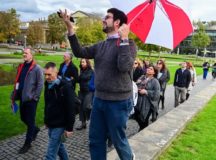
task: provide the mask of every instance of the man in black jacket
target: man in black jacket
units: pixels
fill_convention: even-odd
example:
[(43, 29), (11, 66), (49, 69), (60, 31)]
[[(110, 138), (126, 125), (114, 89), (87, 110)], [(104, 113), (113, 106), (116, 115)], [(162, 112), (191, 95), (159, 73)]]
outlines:
[[(176, 107), (180, 104), (178, 103), (182, 103), (186, 100), (187, 87), (188, 89), (191, 80), (191, 76), (190, 71), (186, 68), (187, 64), (186, 62), (182, 62), (181, 64), (181, 68), (177, 69), (175, 73), (174, 81), (175, 93), (175, 107)], [(180, 98), (180, 102), (179, 102), (179, 98)]]
[(69, 81), (71, 81), (72, 84), (75, 91), (76, 82), (78, 81), (78, 71), (77, 67), (73, 64), (72, 59), (72, 54), (70, 54), (66, 52), (64, 55), (64, 62), (60, 64), (60, 68), (58, 74), (58, 75), (64, 78)]
[(45, 113), (44, 120), (45, 124), (48, 129), (48, 133), (49, 137), (48, 147), (46, 155), (46, 159), (51, 160), (52, 158), (52, 160), (56, 159), (56, 156), (59, 155), (60, 159), (69, 159), (63, 143), (63, 139), (65, 139), (65, 137), (69, 137), (72, 135), (73, 127), (75, 121), (74, 104), (74, 91), (73, 91), (71, 83), (64, 79), (61, 79), (57, 78), (57, 69), (55, 63), (51, 62), (48, 62), (45, 66), (45, 68), (44, 73), (46, 82), (45, 83), (45, 91), (44, 95), (45, 101)]

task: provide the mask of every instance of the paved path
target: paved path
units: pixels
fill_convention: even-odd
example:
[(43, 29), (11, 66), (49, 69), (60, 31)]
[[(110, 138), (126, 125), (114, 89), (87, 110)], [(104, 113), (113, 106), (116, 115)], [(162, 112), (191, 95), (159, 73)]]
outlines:
[[(47, 147), (47, 142), (48, 138), (47, 135), (47, 131), (43, 126), (35, 142), (33, 142), (32, 147), (29, 151), (29, 152), (23, 155), (18, 155), (17, 152), (18, 150), (23, 144), (24, 139), (25, 135), (19, 135), (5, 140), (0, 142), (0, 159), (3, 160), (24, 160), (26, 159), (31, 160), (35, 160), (44, 159), (44, 155)], [(66, 145), (71, 160), (83, 160), (90, 159), (89, 157), (88, 144), (88, 129), (80, 131), (75, 131), (73, 137), (67, 140)], [(167, 89), (166, 94), (165, 109), (160, 111), (159, 115), (161, 116), (173, 109), (174, 103), (174, 89), (172, 86), (168, 86)], [(193, 91), (192, 92), (192, 96), (206, 87), (212, 83), (211, 77), (210, 74), (207, 80), (202, 80), (201, 77), (198, 77), (198, 82)], [(138, 126), (134, 120), (129, 120), (128, 124), (127, 135), (131, 136), (137, 133), (138, 129)], [(76, 121), (75, 127), (80, 124), (77, 118), (77, 123)]]

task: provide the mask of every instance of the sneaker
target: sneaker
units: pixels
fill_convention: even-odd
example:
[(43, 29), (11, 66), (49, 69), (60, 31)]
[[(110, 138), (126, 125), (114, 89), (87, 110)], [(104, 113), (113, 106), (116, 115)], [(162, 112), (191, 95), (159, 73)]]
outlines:
[(135, 153), (133, 153), (132, 158), (132, 160), (135, 160)]
[(33, 136), (33, 139), (31, 140), (35, 141), (37, 137), (38, 133), (40, 130), (41, 129), (36, 127), (35, 132)]
[(20, 154), (23, 154), (27, 152), (29, 152), (27, 151), (31, 148), (31, 144), (24, 144), (22, 148), (19, 148), (21, 149), (17, 152)]
[(108, 138), (107, 145), (109, 148), (112, 147), (113, 144), (110, 138)]
[(86, 129), (86, 123), (82, 124), (78, 127), (75, 129), (78, 130)]

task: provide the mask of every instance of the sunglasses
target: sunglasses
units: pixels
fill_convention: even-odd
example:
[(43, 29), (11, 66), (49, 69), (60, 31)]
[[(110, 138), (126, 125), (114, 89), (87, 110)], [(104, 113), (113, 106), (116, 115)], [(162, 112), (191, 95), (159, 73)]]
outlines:
[(159, 64), (163, 64), (160, 62), (156, 63)]
[(102, 19), (106, 20), (112, 18), (113, 18), (113, 16), (107, 15)]

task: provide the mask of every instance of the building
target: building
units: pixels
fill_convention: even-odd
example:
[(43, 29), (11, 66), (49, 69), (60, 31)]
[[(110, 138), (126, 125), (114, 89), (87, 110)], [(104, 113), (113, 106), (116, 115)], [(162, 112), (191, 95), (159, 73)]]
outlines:
[[(95, 19), (99, 19), (100, 18), (99, 15), (87, 13), (82, 11), (77, 11), (73, 13), (70, 15), (74, 18), (75, 22), (75, 29), (76, 27), (76, 21), (80, 18), (89, 18), (93, 20)], [(29, 26), (30, 22), (21, 22), (20, 27), (21, 33), (17, 38), (17, 40), (23, 44), (26, 40), (26, 33)], [(38, 21), (42, 24), (43, 28), (43, 39), (41, 43), (41, 44), (45, 44), (50, 43), (47, 40), (48, 33), (49, 29), (48, 25), (48, 21), (44, 19), (39, 19)]]
[[(210, 45), (206, 47), (206, 56), (215, 57), (216, 55), (216, 25), (209, 25), (211, 26), (206, 26), (206, 27), (205, 31), (208, 36), (209, 34), (209, 36), (211, 40), (211, 41)], [(175, 48), (174, 52), (177, 52), (179, 50), (180, 53), (192, 54), (196, 54), (197, 50), (197, 48), (194, 48), (191, 43), (193, 34), (194, 34), (198, 31), (195, 29), (193, 33), (190, 35)], [(198, 55), (203, 56), (204, 52), (205, 52), (203, 47), (203, 49), (202, 50), (198, 50)]]

